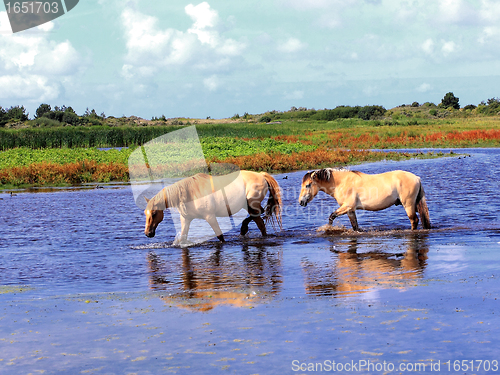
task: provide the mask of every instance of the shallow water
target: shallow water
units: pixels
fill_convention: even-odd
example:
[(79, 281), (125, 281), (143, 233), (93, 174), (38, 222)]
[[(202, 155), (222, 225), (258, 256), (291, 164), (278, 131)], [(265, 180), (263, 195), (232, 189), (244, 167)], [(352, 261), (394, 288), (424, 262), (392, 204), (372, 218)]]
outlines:
[(175, 232), (167, 214), (154, 239), (144, 237), (144, 216), (134, 203), (130, 187), (108, 185), (101, 189), (59, 189), (34, 193), (0, 194), (0, 372), (5, 373), (124, 373), (259, 373), (263, 374), (308, 373), (310, 363), (326, 371), (333, 360), (340, 364), (373, 364), (352, 372), (377, 373), (400, 373), (400, 365), (418, 364), (423, 373), (441, 366), (441, 372), (456, 372), (456, 360), (474, 361), (474, 371), (459, 366), (462, 373), (492, 373), (495, 368), (499, 345), (498, 315), (500, 252), (500, 203), (497, 198), (500, 178), (500, 150), (468, 149), (469, 157), (372, 163), (352, 168), (372, 174), (395, 169), (408, 170), (422, 177), (434, 229), (410, 232), (410, 223), (401, 205), (379, 212), (357, 211), (361, 232), (353, 232), (346, 217), (337, 218), (331, 231), (319, 231), (337, 205), (332, 198), (321, 193), (304, 209), (297, 202), (303, 172), (275, 176), (284, 191), (284, 231), (262, 239), (253, 223), (248, 238), (239, 238), (237, 229), (227, 234), (224, 245), (214, 240), (185, 249), (171, 247)]

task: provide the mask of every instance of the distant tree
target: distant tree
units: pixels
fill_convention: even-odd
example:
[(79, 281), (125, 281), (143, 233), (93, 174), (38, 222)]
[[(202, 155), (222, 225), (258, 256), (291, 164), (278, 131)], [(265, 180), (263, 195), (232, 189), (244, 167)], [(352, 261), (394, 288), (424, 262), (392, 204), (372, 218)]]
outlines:
[(494, 98), (496, 97), (492, 98), (491, 98), (487, 100), (487, 103), (488, 105), (498, 107), (500, 104), (500, 98)]
[(418, 107), (421, 105), (416, 101), (414, 101), (411, 106), (414, 107)]
[(61, 121), (60, 119), (61, 122), (73, 125), (78, 125), (80, 121), (80, 119), (78, 115), (75, 112), (69, 111), (66, 108), (66, 111), (62, 112)]
[(5, 110), (0, 106), (0, 127), (3, 127), (8, 122), (7, 111)]
[(454, 96), (455, 95), (451, 92), (448, 92), (444, 97), (441, 102), (440, 106), (446, 108), (452, 107), (452, 108), (456, 109), (460, 109), (459, 100), (459, 98)]
[(482, 101), (478, 106), (478, 112), (487, 115), (497, 115), (500, 111), (500, 98), (491, 98), (486, 101), (488, 102)]
[(29, 119), (28, 115), (24, 106), (14, 106), (7, 110), (7, 115), (10, 121), (26, 121)]
[(478, 107), (474, 106), (476, 105), (468, 104), (470, 105), (466, 105), (466, 106), (462, 108), (465, 110), (472, 110)]
[(376, 117), (381, 117), (386, 113), (386, 109), (382, 106), (376, 105), (372, 105), (374, 106), (365, 106), (360, 109), (358, 113), (358, 117), (364, 120), (368, 120), (378, 118)]
[(48, 104), (41, 104), (37, 109), (36, 111), (35, 118), (39, 118), (43, 116), (43, 115), (52, 111), (51, 106)]
[(0, 127), (4, 127), (7, 124), (11, 122), (26, 121), (29, 119), (28, 115), (24, 106), (13, 106), (8, 109), (3, 109), (0, 105)]
[(105, 118), (102, 116), (105, 116), (103, 112), (101, 116), (99, 116), (95, 110), (96, 109), (89, 110), (89, 109), (87, 106), (85, 113), (83, 114), (83, 118), (84, 117), (91, 120), (102, 120)]
[(64, 104), (62, 107), (55, 106), (54, 109), (56, 111), (64, 112), (68, 109), (67, 108)]

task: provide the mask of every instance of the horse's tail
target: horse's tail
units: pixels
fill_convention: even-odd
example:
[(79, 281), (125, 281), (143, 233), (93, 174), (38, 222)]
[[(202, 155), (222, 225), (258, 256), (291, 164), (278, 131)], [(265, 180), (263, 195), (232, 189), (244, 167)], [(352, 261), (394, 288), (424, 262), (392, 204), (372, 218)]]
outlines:
[(270, 219), (274, 229), (276, 222), (279, 226), (280, 230), (282, 230), (282, 218), (281, 214), (282, 208), (282, 204), (281, 191), (278, 183), (272, 176), (265, 172), (260, 172), (263, 176), (268, 184), (269, 190), (270, 195), (265, 208), (264, 217), (266, 224)]
[(420, 183), (419, 193), (418, 193), (416, 201), (417, 210), (420, 216), (421, 221), (424, 229), (431, 229), (431, 225), (428, 208), (426, 201), (425, 194), (422, 184)]

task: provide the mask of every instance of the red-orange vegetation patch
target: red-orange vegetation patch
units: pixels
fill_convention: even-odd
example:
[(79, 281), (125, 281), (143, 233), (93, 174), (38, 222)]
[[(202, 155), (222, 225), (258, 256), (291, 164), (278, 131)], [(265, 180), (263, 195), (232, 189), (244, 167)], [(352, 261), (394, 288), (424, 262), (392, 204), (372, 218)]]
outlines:
[(32, 164), (28, 166), (6, 168), (0, 170), (0, 184), (5, 184), (24, 185), (22, 184), (37, 185), (76, 184), (90, 182), (127, 181), (129, 177), (127, 165), (117, 163), (100, 163), (86, 160), (81, 162), (64, 164), (58, 164), (46, 162)]
[(281, 136), (277, 136), (271, 137), (271, 138), (277, 141), (289, 143), (300, 143), (306, 145), (312, 145), (313, 143), (311, 140), (303, 137), (300, 137), (296, 135), (279, 135)]
[(422, 134), (410, 134), (406, 131), (394, 136), (380, 136), (377, 134), (364, 133), (358, 136), (356, 136), (346, 133), (336, 132), (328, 133), (329, 145), (335, 147), (349, 147), (361, 149), (380, 148), (413, 147), (420, 147), (424, 146), (431, 147), (439, 147), (445, 145), (452, 145), (454, 146), (478, 144), (487, 141), (492, 142), (496, 142), (500, 141), (500, 130), (491, 129), (489, 130), (456, 131), (447, 133), (441, 131), (432, 133)]
[(217, 162), (231, 163), (236, 165), (241, 169), (251, 170), (278, 171), (286, 171), (316, 168), (320, 166), (338, 166), (350, 164), (354, 162), (361, 162), (385, 159), (389, 154), (364, 150), (330, 150), (322, 148), (312, 151), (303, 151), (298, 153), (288, 154), (283, 154), (275, 153), (269, 154), (263, 153), (247, 156), (232, 157), (222, 160), (214, 160)]

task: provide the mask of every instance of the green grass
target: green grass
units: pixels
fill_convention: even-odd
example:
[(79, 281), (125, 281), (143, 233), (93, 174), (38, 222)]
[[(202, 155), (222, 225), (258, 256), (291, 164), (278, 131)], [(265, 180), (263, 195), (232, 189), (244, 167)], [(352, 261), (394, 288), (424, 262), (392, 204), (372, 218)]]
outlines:
[(231, 157), (256, 154), (262, 152), (267, 153), (276, 152), (284, 154), (289, 154), (304, 151), (311, 151), (317, 148), (316, 146), (307, 145), (300, 143), (289, 143), (275, 140), (270, 138), (246, 140), (240, 138), (220, 137), (209, 136), (207, 137), (202, 137), (200, 140), (205, 157), (210, 160), (215, 158), (220, 159)]
[(99, 163), (108, 163), (113, 162), (126, 164), (128, 157), (134, 149), (124, 149), (120, 150), (114, 149), (105, 151), (94, 148), (71, 148), (54, 149), (50, 148), (46, 149), (34, 150), (25, 147), (7, 150), (0, 153), (0, 169), (14, 167), (28, 166), (35, 163), (41, 163), (46, 162), (58, 164), (65, 164), (78, 162), (87, 160), (91, 161), (95, 161)]
[[(130, 156), (136, 147), (120, 149), (100, 150), (96, 148), (58, 148), (32, 149), (24, 147), (0, 151), (0, 169), (13, 167), (26, 166), (35, 163), (49, 162), (59, 164), (68, 164), (87, 160), (102, 163), (108, 163), (113, 162), (127, 164)], [(261, 153), (277, 152), (285, 154), (296, 152), (312, 150), (317, 147), (305, 145), (299, 143), (293, 144), (285, 142), (276, 141), (272, 139), (246, 141), (225, 137), (207, 137), (200, 140), (204, 155), (209, 160)], [(164, 151), (168, 148), (164, 146), (157, 147), (153, 144), (146, 149), (150, 163), (156, 164), (169, 163), (171, 155)]]
[[(403, 154), (377, 155), (366, 155), (354, 152), (343, 152), (333, 155), (338, 149), (363, 150), (377, 148), (412, 148), (435, 147), (454, 149), (462, 147), (500, 147), (500, 117), (448, 117), (440, 119), (405, 115), (400, 111), (396, 116), (379, 120), (339, 119), (332, 121), (314, 121), (310, 119), (295, 119), (273, 124), (246, 122), (203, 123), (196, 126), (204, 155), (197, 151), (198, 143), (183, 145), (177, 150), (154, 143), (145, 147), (150, 167), (171, 167), (176, 163), (190, 157), (206, 158), (208, 162), (230, 162), (247, 169), (275, 171), (296, 170), (304, 167), (311, 168), (338, 163), (342, 165), (383, 158), (394, 160), (413, 156)], [(117, 178), (126, 182), (128, 161), (136, 147), (182, 126), (159, 126), (113, 127), (78, 127), (18, 129), (0, 129), (0, 163), (0, 173), (3, 177), (0, 188), (13, 187), (28, 183), (43, 185), (83, 181), (88, 182)], [(51, 179), (50, 171), (58, 165), (67, 167), (59, 169), (61, 176)], [(96, 147), (118, 147), (129, 146), (122, 149), (100, 150)], [(145, 161), (140, 150), (137, 161), (131, 164), (140, 164)], [(418, 157), (432, 157), (444, 155), (419, 155)]]

